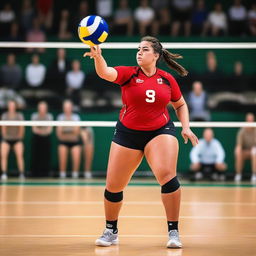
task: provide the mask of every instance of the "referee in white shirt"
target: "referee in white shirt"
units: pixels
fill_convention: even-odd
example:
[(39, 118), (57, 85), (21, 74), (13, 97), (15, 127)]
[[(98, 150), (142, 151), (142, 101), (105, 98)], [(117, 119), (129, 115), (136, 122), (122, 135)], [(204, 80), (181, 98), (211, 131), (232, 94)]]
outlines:
[(225, 176), (224, 171), (228, 168), (224, 162), (225, 157), (225, 153), (223, 148), (221, 144), (218, 140), (214, 138), (214, 133), (212, 129), (208, 128), (203, 131), (203, 138), (200, 139), (198, 145), (192, 148), (190, 153), (191, 165), (191, 169), (193, 172), (193, 179), (198, 180), (202, 179), (204, 176), (213, 180), (218, 180), (225, 181)]

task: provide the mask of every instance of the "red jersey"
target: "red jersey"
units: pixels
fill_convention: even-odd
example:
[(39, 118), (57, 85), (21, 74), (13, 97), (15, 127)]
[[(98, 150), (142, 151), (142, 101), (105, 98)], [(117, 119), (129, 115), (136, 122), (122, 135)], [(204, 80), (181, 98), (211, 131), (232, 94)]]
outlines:
[(113, 82), (121, 85), (122, 98), (123, 106), (120, 112), (119, 118), (123, 125), (130, 129), (139, 130), (146, 130), (146, 131), (158, 129), (166, 124), (170, 119), (167, 107), (167, 104), (171, 101), (177, 101), (182, 97), (179, 86), (173, 76), (167, 72), (157, 68), (155, 74), (150, 77), (144, 74), (144, 73), (140, 67), (119, 66), (114, 68), (116, 69), (118, 74), (117, 79)]

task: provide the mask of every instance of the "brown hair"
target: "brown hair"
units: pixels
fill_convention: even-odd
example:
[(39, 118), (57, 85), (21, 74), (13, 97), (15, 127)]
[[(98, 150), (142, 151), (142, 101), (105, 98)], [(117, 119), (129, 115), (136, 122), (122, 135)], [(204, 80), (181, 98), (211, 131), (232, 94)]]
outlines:
[(141, 42), (144, 41), (150, 42), (155, 53), (158, 53), (160, 57), (159, 58), (157, 62), (162, 58), (163, 58), (169, 68), (173, 69), (178, 72), (181, 76), (186, 76), (188, 73), (188, 71), (182, 66), (175, 61), (175, 59), (179, 59), (184, 57), (179, 54), (175, 54), (170, 52), (162, 47), (162, 45), (158, 39), (154, 37), (148, 36), (146, 36), (141, 39)]

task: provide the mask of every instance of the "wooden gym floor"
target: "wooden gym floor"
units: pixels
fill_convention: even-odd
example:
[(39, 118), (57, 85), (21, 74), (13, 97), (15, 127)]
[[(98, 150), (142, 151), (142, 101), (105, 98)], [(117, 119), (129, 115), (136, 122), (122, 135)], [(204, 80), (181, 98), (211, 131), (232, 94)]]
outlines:
[(104, 217), (103, 200), (104, 180), (79, 181), (66, 180), (65, 182), (56, 180), (30, 180), (20, 183), (16, 180), (9, 180), (8, 182), (0, 185), (0, 256), (14, 256), (19, 255), (30, 256), (55, 256), (59, 255), (64, 256), (68, 255), (77, 256), (114, 256), (118, 255), (125, 256), (156, 256), (160, 255), (167, 256), (227, 256), (256, 255), (256, 186), (248, 184), (235, 185), (231, 183), (215, 184), (184, 184), (182, 190), (182, 200), (180, 218), (180, 231), (184, 249), (166, 249), (167, 236), (165, 214), (160, 198), (160, 187), (152, 180), (133, 180), (124, 193), (124, 203), (119, 221), (120, 245), (106, 248), (94, 246), (94, 241), (102, 232), (104, 228)]

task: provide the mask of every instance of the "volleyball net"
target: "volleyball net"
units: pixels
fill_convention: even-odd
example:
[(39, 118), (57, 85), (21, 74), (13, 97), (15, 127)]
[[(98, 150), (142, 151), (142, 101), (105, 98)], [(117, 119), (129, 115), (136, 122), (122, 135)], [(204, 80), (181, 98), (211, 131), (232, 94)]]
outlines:
[[(207, 43), (203, 42), (191, 42), (187, 43), (167, 42), (163, 42), (163, 47), (170, 50), (182, 51), (185, 50), (187, 54), (184, 59), (195, 58), (193, 61), (197, 65), (202, 66), (202, 60), (197, 62), (196, 59), (199, 59), (203, 55), (198, 56), (200, 51), (208, 51), (221, 50), (217, 58), (220, 63), (225, 56), (227, 60), (244, 62), (245, 67), (247, 64), (247, 73), (256, 73), (256, 43), (252, 42), (211, 42)], [(80, 42), (11, 42), (7, 41), (5, 42), (0, 42), (0, 50), (4, 50), (7, 48), (6, 54), (14, 52), (13, 50), (22, 48), (25, 49), (31, 48), (35, 49), (37, 48), (52, 49), (56, 50), (60, 48), (74, 50), (89, 50), (90, 47)], [(124, 52), (128, 50), (135, 50), (138, 46), (138, 42), (113, 42), (107, 43), (108, 42), (101, 44), (101, 48), (107, 51), (107, 61), (114, 65), (123, 65), (126, 63), (115, 63), (116, 57), (115, 51), (120, 50)], [(117, 122), (101, 121), (62, 122), (60, 121), (47, 122), (41, 121), (40, 126), (77, 126), (108, 127), (114, 127)], [(229, 121), (227, 122), (191, 122), (191, 127), (220, 127), (224, 128), (227, 127), (255, 127), (255, 123), (235, 122)], [(256, 83), (252, 89), (251, 87), (245, 97), (238, 96), (234, 96), (231, 91), (226, 97), (234, 98), (239, 101), (244, 103), (247, 100), (256, 105)], [(14, 126), (18, 124), (25, 126), (31, 126), (38, 125), (38, 123), (34, 121), (0, 121), (0, 125), (10, 126)], [(45, 55), (49, 58), (47, 51), (46, 53), (40, 56), (43, 60)], [(174, 122), (178, 128), (182, 125), (178, 122)], [(129, 54), (131, 60), (129, 60), (134, 62), (135, 56), (131, 57)], [(230, 67), (233, 63), (226, 63), (226, 65)], [(30, 55), (25, 52), (19, 55)], [(207, 84), (204, 85), (207, 91)], [(230, 59), (226, 56), (230, 54)], [(129, 56), (124, 54), (124, 57)], [(198, 52), (194, 53), (196, 49)], [(218, 89), (221, 91), (222, 87)], [(77, 54), (73, 57), (76, 58)], [(125, 61), (129, 61), (127, 58)], [(91, 66), (91, 60), (89, 66)], [(254, 112), (252, 108), (251, 112)], [(82, 57), (82, 52), (80, 56)]]
[[(214, 92), (210, 92), (209, 103), (213, 110), (219, 104), (217, 111), (219, 114), (211, 118), (212, 122), (190, 122), (190, 126), (199, 131), (198, 137), (201, 137), (203, 128), (212, 127), (216, 133), (216, 137), (223, 141), (229, 159), (233, 153), (238, 128), (245, 127), (256, 127), (256, 122), (244, 122), (245, 118), (245, 113), (250, 112), (255, 113), (256, 99), (256, 83), (245, 88), (241, 91), (233, 90), (231, 82), (223, 81), (230, 86), (228, 93), (223, 89), (223, 85), (216, 83), (216, 87)], [(206, 57), (209, 52), (214, 53), (217, 60), (218, 67), (225, 73), (232, 75), (233, 69), (235, 62), (242, 62), (245, 74), (250, 77), (256, 74), (256, 43), (245, 42), (223, 43), (175, 43), (163, 42), (163, 47), (170, 50), (181, 54), (184, 58), (180, 63), (188, 69), (192, 77), (190, 81), (186, 78), (180, 78), (180, 83), (185, 85), (191, 83), (189, 86), (183, 86), (186, 95), (191, 89), (191, 84), (196, 80), (201, 80), (193, 75), (199, 73), (206, 70)], [(18, 49), (23, 50), (17, 54), (17, 62), (23, 61), (23, 68), (30, 63), (32, 54), (24, 50), (30, 48), (45, 48), (45, 53), (39, 54), (42, 62), (48, 68), (53, 60), (56, 56), (57, 49), (64, 48), (67, 52), (67, 56), (70, 60), (77, 59), (81, 60), (82, 69), (87, 73), (94, 72), (93, 60), (88, 59), (82, 59), (83, 52), (89, 50), (89, 46), (82, 43), (64, 42), (50, 42), (38, 43), (16, 42), (0, 42), (0, 51), (7, 55)], [(39, 126), (66, 126), (95, 127), (96, 148), (95, 161), (97, 163), (95, 169), (101, 169), (100, 162), (104, 164), (107, 160), (107, 154), (101, 162), (102, 152), (102, 143), (109, 145), (104, 147), (103, 151), (108, 151), (113, 129), (108, 130), (116, 125), (116, 121), (109, 121), (100, 114), (105, 111), (104, 107), (98, 111), (94, 111), (93, 118), (86, 119), (87, 114), (91, 111), (86, 106), (80, 109), (80, 114), (84, 114), (83, 121), (29, 121), (27, 117), (25, 121), (0, 121), (0, 126), (24, 126), (28, 127)], [(135, 56), (138, 43), (123, 42), (102, 43), (103, 54), (110, 66), (127, 65), (136, 65)], [(188, 159), (180, 162), (181, 169), (187, 168), (189, 161), (189, 156)], [(232, 107), (234, 102), (247, 107), (240, 112), (236, 104), (234, 110)], [(97, 89), (98, 84), (92, 82), (90, 90)], [(85, 96), (90, 99), (91, 94), (87, 94), (87, 84), (85, 84)], [(207, 78), (203, 84), (206, 91), (208, 90)], [(117, 120), (119, 115), (115, 111), (114, 116), (111, 120)], [(181, 122), (173, 122), (178, 129), (181, 127)], [(227, 112), (223, 118), (219, 118), (226, 110), (227, 107)], [(61, 113), (63, 109), (59, 108), (56, 112)], [(3, 57), (0, 64), (6, 62)], [(227, 101), (225, 107), (221, 102)], [(49, 105), (49, 113), (53, 109)], [(189, 146), (184, 152), (188, 153)], [(121, 102), (116, 109), (120, 109)], [(160, 69), (165, 66), (161, 63)], [(106, 86), (106, 91), (111, 87)], [(106, 136), (107, 140), (102, 138)], [(233, 112), (230, 116), (228, 113)], [(96, 90), (96, 94), (100, 91)], [(227, 160), (232, 162), (232, 159)], [(32, 109), (35, 111), (36, 107)]]

